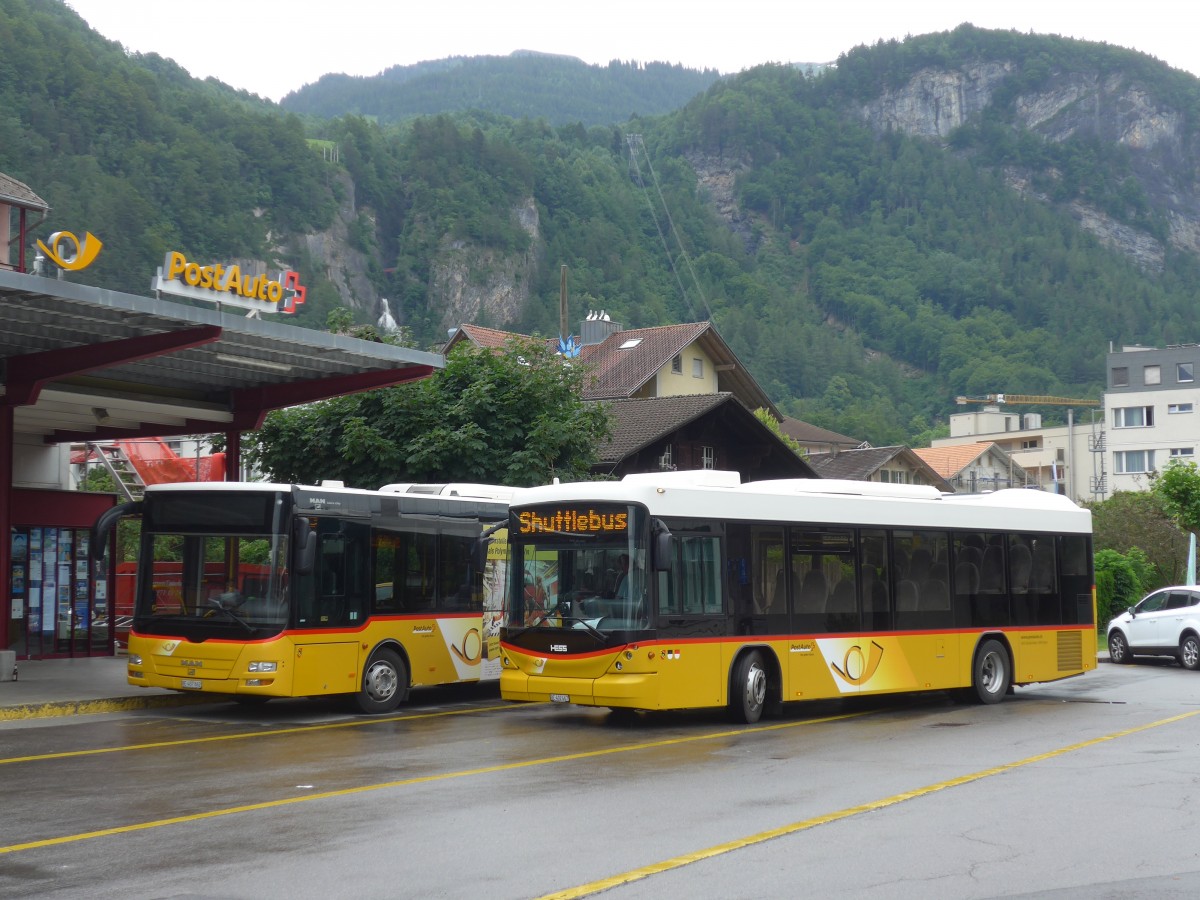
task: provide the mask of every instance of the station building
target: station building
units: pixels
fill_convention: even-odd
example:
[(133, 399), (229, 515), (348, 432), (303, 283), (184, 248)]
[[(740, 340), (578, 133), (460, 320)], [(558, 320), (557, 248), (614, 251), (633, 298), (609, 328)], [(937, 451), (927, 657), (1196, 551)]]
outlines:
[(117, 624), (110, 580), (91, 578), (89, 529), (98, 516), (117, 502), (115, 495), (68, 490), (71, 444), (151, 437), (215, 434), (225, 435), (225, 479), (234, 480), (241, 468), (239, 434), (259, 427), (268, 411), (424, 378), (443, 365), (443, 356), (289, 325), (283, 312), (304, 300), (303, 275), (291, 271), (272, 281), (264, 271), (239, 273), (243, 288), (238, 297), (214, 275), (222, 265), (192, 262), (169, 252), (159, 273), (146, 272), (154, 297), (83, 286), (60, 277), (85, 267), (101, 244), (92, 234), (37, 234), (49, 206), (24, 184), (0, 174), (0, 535), (0, 570), (7, 585), (7, 599), (0, 607), (0, 651), (26, 658), (112, 654)]

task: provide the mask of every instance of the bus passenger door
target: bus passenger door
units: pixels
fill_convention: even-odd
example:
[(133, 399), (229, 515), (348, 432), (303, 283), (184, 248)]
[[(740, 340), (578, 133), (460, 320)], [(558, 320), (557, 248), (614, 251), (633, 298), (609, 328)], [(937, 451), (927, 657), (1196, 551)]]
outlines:
[(719, 705), (724, 694), (726, 673), (722, 660), (723, 642), (712, 639), (724, 636), (727, 631), (719, 537), (675, 534), (674, 556), (670, 570), (658, 572), (658, 607), (657, 611), (659, 708)]

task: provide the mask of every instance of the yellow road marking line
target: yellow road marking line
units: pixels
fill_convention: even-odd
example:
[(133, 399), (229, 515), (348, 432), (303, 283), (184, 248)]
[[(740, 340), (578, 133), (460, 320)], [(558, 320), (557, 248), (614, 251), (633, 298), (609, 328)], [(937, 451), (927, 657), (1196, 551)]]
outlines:
[(0, 759), (0, 765), (88, 756), (112, 753), (182, 746), (193, 744), (267, 737), (388, 723), (426, 719), (519, 708), (513, 705), (503, 704), (499, 705), (429, 713), (421, 713), (353, 720), (277, 729), (259, 732), (242, 732), (231, 734), (111, 747), (58, 752)]
[(541, 896), (536, 900), (571, 900), (590, 896), (620, 886), (777, 838), (887, 807), (953, 787), (959, 786), (1130, 735), (1199, 715), (1200, 711), (1193, 711), (1028, 757), (1024, 759), (968, 774), (831, 813), (796, 822), (635, 869), (601, 880)]
[(318, 800), (340, 798), (381, 790), (516, 770), (536, 766), (593, 758), (622, 753), (778, 730), (866, 716), (865, 711), (847, 713), (759, 727), (727, 730), (600, 749), (417, 777), (317, 793), (174, 817), (0, 847), (0, 854), (66, 844), (95, 838), (135, 832), (160, 827), (249, 812), (258, 811)]

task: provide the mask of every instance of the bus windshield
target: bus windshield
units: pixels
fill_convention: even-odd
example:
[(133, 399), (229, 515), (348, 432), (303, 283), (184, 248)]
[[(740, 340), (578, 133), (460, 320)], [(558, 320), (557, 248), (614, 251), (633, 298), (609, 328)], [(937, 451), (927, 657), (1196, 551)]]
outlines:
[(510, 526), (510, 585), (507, 624), (510, 629), (545, 628), (571, 628), (595, 632), (624, 631), (647, 628), (649, 612), (645, 512), (638, 507), (589, 504), (581, 507), (542, 507), (515, 511)]
[(284, 526), (284, 498), (276, 494), (230, 495), (214, 493), (189, 495), (180, 500), (156, 498), (144, 513), (139, 588), (134, 611), (134, 628), (147, 633), (169, 633), (197, 641), (210, 637), (260, 637), (281, 631), (289, 621), (289, 605), (287, 592), (289, 539)]

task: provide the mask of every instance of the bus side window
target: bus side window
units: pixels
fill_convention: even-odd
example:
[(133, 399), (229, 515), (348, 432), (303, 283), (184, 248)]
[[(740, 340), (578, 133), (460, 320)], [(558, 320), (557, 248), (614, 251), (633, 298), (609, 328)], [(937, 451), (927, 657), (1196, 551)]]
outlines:
[(398, 599), (396, 595), (395, 584), (398, 554), (400, 542), (399, 536), (384, 532), (376, 532), (373, 538), (373, 572), (372, 581), (374, 585), (373, 600), (373, 610), (382, 614), (395, 613), (398, 609)]
[(401, 591), (401, 609), (406, 612), (418, 612), (433, 609), (435, 597), (435, 568), (437, 535), (424, 532), (409, 532), (404, 535), (403, 551), (398, 559), (397, 586)]
[(477, 585), (478, 579), (472, 564), (472, 554), (474, 547), (474, 538), (464, 535), (442, 534), (440, 538), (438, 561), (438, 605), (441, 609), (463, 611), (481, 609), (482, 597)]

